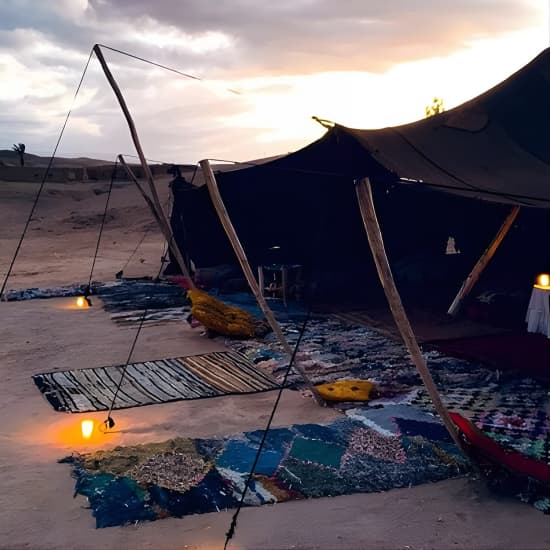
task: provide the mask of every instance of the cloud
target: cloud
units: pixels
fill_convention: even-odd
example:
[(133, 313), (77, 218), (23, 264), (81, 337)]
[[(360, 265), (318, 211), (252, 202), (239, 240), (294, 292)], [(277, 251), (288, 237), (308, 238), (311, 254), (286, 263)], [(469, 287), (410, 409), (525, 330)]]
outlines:
[(517, 30), (536, 21), (537, 11), (528, 4), (514, 0), (450, 0), (446, 1), (406, 0), (387, 0), (383, 2), (367, 2), (363, 0), (282, 0), (275, 2), (260, 2), (256, 0), (235, 0), (231, 2), (206, 2), (202, 0), (171, 1), (167, 0), (108, 0), (100, 2), (90, 0), (98, 19), (119, 18), (136, 22), (138, 29), (141, 16), (145, 14), (160, 25), (178, 29), (187, 35), (199, 37), (212, 31), (226, 37), (233, 47), (221, 53), (219, 64), (230, 74), (301, 74), (322, 71), (347, 70), (382, 71), (397, 63), (424, 57), (445, 55), (464, 44), (468, 40)]
[[(335, 103), (346, 103), (347, 111), (359, 110), (362, 91), (347, 93), (345, 88), (377, 82), (366, 76), (388, 74), (396, 64), (444, 57), (468, 45), (531, 27), (542, 14), (537, 0), (387, 0), (378, 3), (361, 0), (234, 0), (225, 3), (202, 0), (64, 0), (0, 0), (0, 133), (12, 141), (27, 141), (31, 149), (49, 150), (57, 137), (93, 43), (102, 43), (204, 78), (203, 84), (189, 81), (111, 51), (104, 52), (132, 110), (148, 151), (160, 158), (176, 157), (187, 162), (206, 156), (266, 156), (301, 144), (321, 130), (305, 130), (311, 114), (341, 116), (338, 107), (319, 112), (330, 94)], [(124, 120), (96, 60), (92, 59), (61, 148), (68, 154), (112, 154), (131, 147)], [(227, 88), (238, 88), (243, 95), (230, 94)], [(292, 120), (300, 117), (304, 122), (292, 125)]]

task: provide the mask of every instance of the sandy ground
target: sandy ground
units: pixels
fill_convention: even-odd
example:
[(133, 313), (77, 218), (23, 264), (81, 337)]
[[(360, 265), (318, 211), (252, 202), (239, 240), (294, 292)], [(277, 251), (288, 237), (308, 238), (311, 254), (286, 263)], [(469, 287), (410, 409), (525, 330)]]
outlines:
[[(152, 406), (115, 412), (116, 433), (97, 436), (85, 447), (77, 435), (81, 416), (55, 412), (37, 391), (30, 375), (48, 370), (124, 363), (134, 334), (133, 329), (115, 326), (97, 301), (92, 309), (75, 311), (69, 298), (0, 303), (0, 473), (0, 548), (27, 549), (145, 549), (222, 548), (232, 512), (191, 516), (117, 528), (97, 529), (83, 497), (72, 498), (74, 485), (69, 466), (55, 462), (74, 451), (167, 439), (173, 436), (213, 436), (264, 427), (276, 395), (272, 392), (251, 396), (229, 397)], [(488, 493), (480, 481), (461, 479), (388, 492), (293, 502), (242, 510), (232, 549), (343, 548), (458, 549), (465, 548), (541, 549), (550, 547), (549, 517), (518, 501), (502, 499)], [(47, 185), (7, 288), (43, 287), (87, 281), (107, 184), (103, 183)], [(109, 281), (126, 262), (147, 228), (153, 227), (143, 201), (129, 184), (116, 184), (110, 215), (93, 279)], [(144, 328), (135, 352), (135, 360), (185, 355), (223, 349), (220, 343), (205, 339), (182, 322)], [(37, 185), (0, 183), (0, 275), (5, 272), (32, 202)], [(275, 419), (275, 424), (331, 420), (339, 414), (333, 410), (320, 408), (297, 392), (287, 391)], [(154, 227), (124, 271), (129, 275), (156, 275), (163, 244)], [(106, 414), (84, 415), (102, 420)], [(166, 181), (160, 192), (167, 199)]]

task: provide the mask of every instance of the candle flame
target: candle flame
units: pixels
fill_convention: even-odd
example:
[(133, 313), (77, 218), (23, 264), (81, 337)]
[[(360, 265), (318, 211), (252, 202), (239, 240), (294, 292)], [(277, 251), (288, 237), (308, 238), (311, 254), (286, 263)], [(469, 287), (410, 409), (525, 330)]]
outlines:
[(85, 419), (87, 420), (82, 420), (81, 424), (81, 428), (82, 436), (85, 439), (89, 439), (92, 435), (94, 428), (94, 421), (90, 419)]
[(550, 275), (545, 273), (543, 273), (537, 276), (536, 285), (540, 287), (544, 287), (546, 288), (550, 286)]

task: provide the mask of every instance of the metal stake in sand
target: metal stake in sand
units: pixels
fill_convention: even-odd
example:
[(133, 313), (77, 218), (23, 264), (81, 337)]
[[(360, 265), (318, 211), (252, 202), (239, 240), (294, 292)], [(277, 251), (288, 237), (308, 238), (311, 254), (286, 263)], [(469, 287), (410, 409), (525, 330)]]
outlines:
[[(220, 194), (215, 177), (208, 160), (203, 160), (199, 163), (203, 172), (209, 193), (215, 209), (234, 250), (250, 288), (253, 293), (269, 324), (279, 340), (289, 358), (293, 356), (293, 352), (279, 324), (276, 320), (263, 295), (255, 278), (244, 250), (233, 226)], [(301, 366), (295, 362), (294, 367), (302, 377), (308, 388), (312, 393), (319, 405), (326, 405), (324, 401)]]
[(154, 209), (157, 213), (156, 219), (171, 249), (183, 275), (189, 282), (191, 288), (195, 288), (195, 286), (185, 262), (172, 234), (169, 223), (165, 214), (157, 192), (152, 173), (144, 155), (139, 139), (135, 125), (127, 106), (121, 91), (112, 74), (107, 64), (98, 43), (92, 48), (100, 63), (106, 77), (113, 90), (126, 119), (134, 145), (136, 149), (143, 171), (151, 192), (150, 202), (148, 201), (149, 206), (154, 205)]
[(418, 344), (401, 300), (400, 295), (395, 284), (386, 253), (383, 240), (374, 205), (371, 186), (369, 179), (365, 178), (356, 183), (356, 192), (360, 210), (379, 278), (381, 282), (395, 322), (412, 359), (431, 398), (435, 408), (452, 438), (459, 448), (463, 448), (462, 443), (459, 439), (457, 429), (452, 421), (446, 408), (442, 402), (438, 391)]

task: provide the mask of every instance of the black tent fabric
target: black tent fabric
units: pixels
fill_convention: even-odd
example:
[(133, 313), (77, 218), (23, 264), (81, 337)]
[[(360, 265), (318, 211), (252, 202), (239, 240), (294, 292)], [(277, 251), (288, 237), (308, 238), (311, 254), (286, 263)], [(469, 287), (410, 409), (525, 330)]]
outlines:
[[(436, 283), (429, 277), (442, 279), (455, 290), (494, 235), (512, 204), (550, 208), (550, 49), (546, 50), (528, 65), (490, 91), (453, 110), (408, 125), (378, 130), (357, 130), (335, 125), (321, 139), (294, 153), (255, 166), (216, 173), (220, 192), (232, 221), (253, 266), (270, 262), (269, 247), (278, 246), (280, 263), (300, 263), (322, 287), (324, 279), (341, 288), (367, 288), (376, 276), (356, 201), (354, 181), (366, 176), (373, 182), (374, 197), (390, 260), (398, 278), (412, 280), (411, 271), (424, 264), (423, 284)], [(217, 217), (205, 186), (174, 186), (174, 206), (172, 221), (177, 241), (198, 268), (235, 263), (234, 253)], [(548, 258), (540, 251), (548, 248), (548, 220), (546, 212), (530, 208), (521, 215), (499, 252), (499, 257), (513, 258), (512, 266), (523, 265), (523, 279), (548, 266)], [(443, 258), (448, 237), (452, 236), (463, 254)]]
[(550, 48), (547, 48), (529, 64), (497, 86), (478, 97), (452, 110), (411, 124), (378, 130), (346, 130), (354, 136), (371, 156), (400, 177), (416, 181), (458, 194), (497, 202), (550, 208)]

